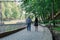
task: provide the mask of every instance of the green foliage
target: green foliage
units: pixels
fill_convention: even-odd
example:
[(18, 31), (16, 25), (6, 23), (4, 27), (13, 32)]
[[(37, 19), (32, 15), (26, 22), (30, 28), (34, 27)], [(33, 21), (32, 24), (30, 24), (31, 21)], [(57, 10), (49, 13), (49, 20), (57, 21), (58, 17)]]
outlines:
[(20, 10), (19, 8), (21, 7), (18, 5), (14, 2), (2, 2), (2, 15), (3, 19), (16, 19), (20, 18), (20, 13), (21, 15)]
[(53, 28), (53, 30), (58, 31), (60, 31), (60, 27), (56, 26), (58, 27)]
[[(42, 21), (47, 22), (45, 21), (48, 17), (52, 16), (52, 8), (53, 10), (52, 6), (53, 0), (22, 0), (23, 4), (22, 5), (23, 9), (27, 11), (26, 12), (30, 13), (28, 14), (33, 13), (33, 15), (38, 16), (39, 19), (41, 16), (42, 20)], [(59, 2), (60, 4), (60, 0), (54, 0), (54, 6), (53, 4), (54, 8), (54, 14), (56, 14), (60, 8), (58, 7), (60, 7)], [(49, 23), (49, 20), (48, 21)]]

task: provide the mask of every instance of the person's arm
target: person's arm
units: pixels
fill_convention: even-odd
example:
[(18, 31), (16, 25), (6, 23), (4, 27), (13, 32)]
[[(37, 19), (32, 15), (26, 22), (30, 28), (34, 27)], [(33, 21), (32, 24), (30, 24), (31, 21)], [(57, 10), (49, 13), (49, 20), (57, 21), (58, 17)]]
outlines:
[(32, 24), (32, 19), (31, 22)]

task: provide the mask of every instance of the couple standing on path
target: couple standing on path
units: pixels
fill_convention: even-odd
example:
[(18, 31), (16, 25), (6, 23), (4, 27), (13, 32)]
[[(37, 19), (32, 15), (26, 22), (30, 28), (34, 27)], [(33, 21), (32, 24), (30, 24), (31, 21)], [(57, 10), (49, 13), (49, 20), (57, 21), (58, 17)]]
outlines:
[[(30, 17), (29, 16), (26, 20), (27, 27), (27, 31), (31, 31), (31, 23), (32, 21)], [(35, 17), (34, 25), (35, 27), (35, 31), (38, 31), (38, 19), (39, 18)]]

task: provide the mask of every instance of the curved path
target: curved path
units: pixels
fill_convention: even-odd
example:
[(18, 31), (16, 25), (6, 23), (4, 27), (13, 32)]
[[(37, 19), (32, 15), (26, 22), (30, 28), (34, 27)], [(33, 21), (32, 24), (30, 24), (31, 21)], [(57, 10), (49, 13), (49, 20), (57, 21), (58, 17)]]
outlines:
[(31, 29), (32, 28), (31, 32), (26, 30), (26, 29), (23, 30), (13, 34), (6, 37), (0, 39), (1, 40), (52, 40), (52, 36), (48, 28), (39, 26), (38, 30), (39, 28), (38, 32), (35, 32), (35, 29), (33, 25), (32, 25)]

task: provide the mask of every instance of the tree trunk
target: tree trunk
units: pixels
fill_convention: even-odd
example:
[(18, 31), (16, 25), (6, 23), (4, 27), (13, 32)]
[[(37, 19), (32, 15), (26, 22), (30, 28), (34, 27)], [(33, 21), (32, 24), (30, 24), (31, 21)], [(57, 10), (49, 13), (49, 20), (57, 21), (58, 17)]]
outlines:
[(54, 13), (54, 0), (52, 0), (52, 17), (53, 25), (55, 28), (55, 24)]
[(2, 6), (0, 1), (0, 25), (2, 25), (2, 10), (1, 6)]

